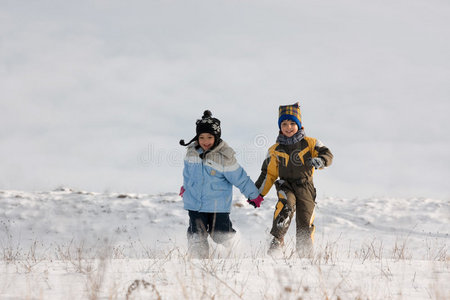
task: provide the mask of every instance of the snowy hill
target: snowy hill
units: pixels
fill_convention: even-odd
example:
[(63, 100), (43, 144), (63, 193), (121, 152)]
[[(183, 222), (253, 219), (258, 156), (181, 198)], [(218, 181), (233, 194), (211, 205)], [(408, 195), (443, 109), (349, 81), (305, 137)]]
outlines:
[(54, 191), (44, 192), (0, 191), (0, 249), (2, 256), (0, 263), (0, 294), (2, 299), (40, 298), (45, 299), (84, 298), (99, 299), (200, 299), (204, 298), (269, 299), (387, 299), (444, 299), (450, 295), (447, 283), (450, 279), (448, 249), (449, 239), (449, 203), (445, 200), (421, 198), (344, 199), (338, 198), (317, 199), (317, 207), (315, 257), (308, 259), (296, 257), (293, 251), (294, 238), (292, 229), (288, 234), (286, 250), (280, 257), (270, 257), (266, 253), (275, 199), (267, 198), (259, 210), (249, 206), (241, 195), (235, 197), (231, 217), (234, 227), (238, 230), (237, 243), (231, 252), (221, 246), (215, 247), (210, 260), (188, 260), (186, 254), (187, 213), (183, 210), (181, 198), (175, 193), (157, 195), (106, 193), (93, 193), (62, 188)]

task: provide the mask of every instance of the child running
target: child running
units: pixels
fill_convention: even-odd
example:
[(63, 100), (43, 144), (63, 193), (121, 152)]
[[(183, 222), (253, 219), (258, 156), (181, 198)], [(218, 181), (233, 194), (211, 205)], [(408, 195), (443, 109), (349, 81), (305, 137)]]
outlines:
[(284, 238), (296, 211), (296, 249), (301, 257), (311, 257), (313, 253), (313, 244), (315, 228), (313, 224), (316, 192), (313, 182), (314, 169), (323, 169), (331, 164), (333, 156), (329, 149), (321, 142), (314, 138), (306, 136), (302, 126), (300, 109), (298, 102), (292, 105), (280, 106), (278, 119), (279, 135), (275, 144), (269, 148), (267, 157), (262, 164), (262, 171), (256, 183), (261, 195), (265, 196), (269, 191), (274, 183), (277, 190), (278, 201), (275, 208), (272, 227), (270, 232), (273, 236), (269, 249), (269, 254), (275, 254), (284, 244)]
[(222, 244), (227, 247), (231, 245), (231, 241), (236, 232), (233, 228), (229, 217), (232, 200), (232, 185), (236, 186), (248, 199), (252, 199), (252, 204), (259, 207), (263, 199), (254, 183), (241, 166), (237, 163), (234, 150), (221, 139), (221, 131), (220, 122), (217, 118), (213, 118), (210, 111), (206, 110), (201, 118), (196, 123), (196, 136), (186, 144), (183, 139), (179, 141), (181, 145), (188, 146), (186, 156), (184, 161), (183, 182), (180, 193), (183, 198), (184, 208), (188, 210), (189, 220), (189, 226), (187, 231), (188, 247), (188, 255), (192, 258), (209, 258), (208, 234), (216, 243)]

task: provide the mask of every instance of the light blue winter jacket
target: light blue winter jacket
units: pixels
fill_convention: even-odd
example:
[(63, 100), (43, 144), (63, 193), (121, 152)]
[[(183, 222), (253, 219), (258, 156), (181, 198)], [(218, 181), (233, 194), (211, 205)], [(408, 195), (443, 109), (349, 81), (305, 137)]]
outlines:
[(191, 210), (201, 212), (222, 212), (229, 213), (231, 208), (232, 198), (232, 186), (235, 185), (247, 198), (252, 199), (258, 197), (259, 192), (254, 183), (246, 173), (242, 167), (236, 162), (234, 150), (223, 141), (215, 148), (206, 154), (203, 160), (199, 155), (204, 151), (200, 148), (196, 149), (197, 141), (188, 146), (184, 164), (183, 176), (185, 192), (183, 196), (184, 206), (185, 210)]

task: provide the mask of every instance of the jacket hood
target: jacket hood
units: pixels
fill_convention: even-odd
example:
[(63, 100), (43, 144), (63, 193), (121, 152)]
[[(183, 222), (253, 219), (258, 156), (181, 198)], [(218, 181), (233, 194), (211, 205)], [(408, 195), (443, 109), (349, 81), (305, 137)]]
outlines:
[(204, 152), (199, 146), (197, 142), (195, 142), (187, 147), (187, 157), (199, 157), (207, 159), (222, 164), (226, 166), (232, 165), (236, 163), (235, 152), (226, 142), (222, 140), (215, 148), (210, 151)]

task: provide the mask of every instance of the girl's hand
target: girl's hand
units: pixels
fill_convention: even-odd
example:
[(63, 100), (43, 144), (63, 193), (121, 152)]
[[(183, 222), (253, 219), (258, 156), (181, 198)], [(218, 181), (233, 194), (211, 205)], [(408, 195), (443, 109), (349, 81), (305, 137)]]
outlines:
[(179, 196), (183, 197), (183, 195), (185, 191), (184, 187), (182, 186), (181, 186), (179, 194)]
[(247, 202), (255, 207), (255, 208), (260, 207), (261, 204), (264, 199), (260, 194), (257, 198), (253, 199), (248, 199)]

